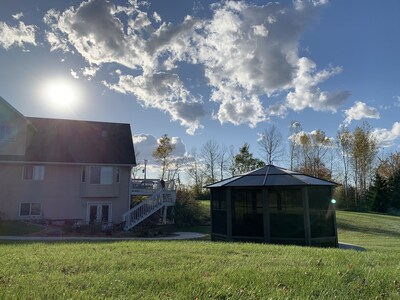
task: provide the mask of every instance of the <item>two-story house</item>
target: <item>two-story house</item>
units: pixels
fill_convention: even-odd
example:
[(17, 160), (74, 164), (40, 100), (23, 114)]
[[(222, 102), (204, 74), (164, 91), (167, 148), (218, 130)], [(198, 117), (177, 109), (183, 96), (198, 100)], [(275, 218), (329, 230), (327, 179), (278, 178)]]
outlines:
[(54, 222), (74, 221), (112, 223), (122, 222), (122, 215), (130, 209), (131, 193), (131, 168), (136, 164), (130, 124), (124, 124), (84, 121), (26, 117), (0, 97), (0, 219), (16, 220), (21, 219), (42, 219)]

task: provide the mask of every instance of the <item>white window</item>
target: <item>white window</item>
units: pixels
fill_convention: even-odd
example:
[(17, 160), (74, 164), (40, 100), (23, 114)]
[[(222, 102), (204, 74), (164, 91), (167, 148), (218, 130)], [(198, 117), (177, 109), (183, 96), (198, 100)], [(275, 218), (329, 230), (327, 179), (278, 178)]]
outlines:
[(111, 167), (98, 166), (94, 166), (90, 168), (90, 184), (94, 184), (111, 185), (113, 181), (113, 168)]
[(45, 167), (42, 165), (26, 165), (25, 167), (24, 165), (23, 175), (23, 179), (26, 180), (44, 180), (44, 175)]
[(26, 216), (24, 217), (35, 216), (40, 216), (41, 214), (41, 203), (21, 203), (20, 208), (20, 216)]

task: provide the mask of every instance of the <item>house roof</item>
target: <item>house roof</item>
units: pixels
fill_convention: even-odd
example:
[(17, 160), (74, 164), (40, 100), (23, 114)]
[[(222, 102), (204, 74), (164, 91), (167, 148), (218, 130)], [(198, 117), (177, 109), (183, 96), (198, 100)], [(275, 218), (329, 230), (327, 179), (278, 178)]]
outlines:
[(34, 127), (31, 123), (28, 118), (27, 118), (23, 115), (16, 109), (11, 105), (3, 98), (0, 95), (0, 105), (4, 106), (6, 109), (7, 110), (2, 110), (2, 113), (5, 113), (6, 111), (10, 112), (19, 118), (24, 119), (27, 124), (31, 126), (35, 129)]
[(241, 175), (232, 177), (206, 186), (207, 188), (226, 187), (248, 187), (271, 186), (303, 186), (308, 185), (331, 186), (337, 185), (336, 183), (307, 175), (294, 171), (289, 170), (272, 165), (268, 165), (261, 168)]
[(27, 142), (26, 152), (24, 156), (10, 155), (4, 155), (0, 156), (0, 160), (5, 161), (16, 161), (54, 163), (79, 163), (102, 164), (127, 165), (136, 165), (132, 136), (129, 124), (110, 123), (86, 121), (68, 120), (26, 117), (36, 130), (32, 134), (31, 138)]

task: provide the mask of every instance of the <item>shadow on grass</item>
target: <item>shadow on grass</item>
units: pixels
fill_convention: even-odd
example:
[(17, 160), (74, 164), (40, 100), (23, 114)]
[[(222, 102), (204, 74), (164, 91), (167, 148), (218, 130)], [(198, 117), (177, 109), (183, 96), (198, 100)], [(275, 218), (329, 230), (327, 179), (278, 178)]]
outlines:
[(364, 227), (360, 227), (359, 224), (353, 224), (340, 222), (337, 226), (340, 230), (352, 231), (362, 233), (366, 233), (380, 235), (386, 235), (392, 237), (400, 238), (400, 232), (399, 232), (395, 230), (382, 229), (374, 227), (367, 227), (369, 228)]

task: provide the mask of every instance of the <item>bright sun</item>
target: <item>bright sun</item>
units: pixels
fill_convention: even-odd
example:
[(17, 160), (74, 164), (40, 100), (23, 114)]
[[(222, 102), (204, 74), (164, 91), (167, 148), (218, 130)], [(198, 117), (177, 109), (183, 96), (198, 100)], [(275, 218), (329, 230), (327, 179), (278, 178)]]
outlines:
[(43, 96), (45, 101), (51, 105), (58, 109), (63, 109), (72, 108), (77, 105), (78, 99), (79, 101), (80, 92), (76, 84), (70, 81), (63, 79), (59, 79), (53, 80), (47, 82), (43, 84), (42, 91)]

